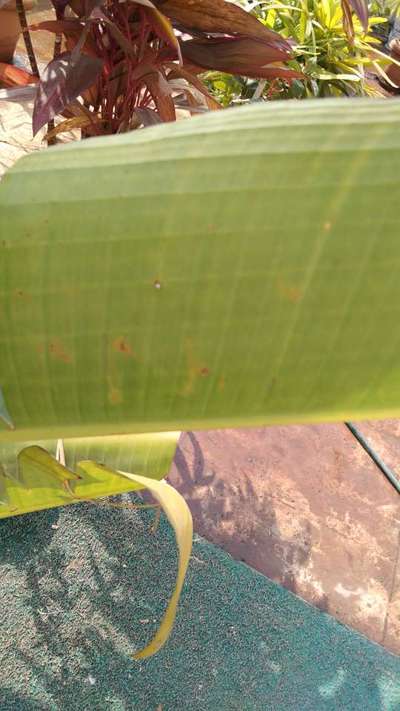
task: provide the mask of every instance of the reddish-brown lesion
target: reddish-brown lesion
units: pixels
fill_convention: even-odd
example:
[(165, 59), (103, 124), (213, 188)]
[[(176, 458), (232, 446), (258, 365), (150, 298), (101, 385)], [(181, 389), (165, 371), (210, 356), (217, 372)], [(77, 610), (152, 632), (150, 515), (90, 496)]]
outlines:
[(288, 284), (281, 280), (279, 280), (277, 286), (278, 290), (280, 294), (285, 300), (295, 304), (301, 300), (302, 296), (302, 290), (296, 286)]
[(54, 339), (49, 343), (49, 347), (48, 347), (50, 355), (56, 359), (61, 361), (69, 365), (73, 360), (71, 355), (67, 352), (62, 342), (58, 339)]
[(198, 358), (194, 352), (194, 349), (192, 339), (188, 338), (185, 345), (187, 364), (187, 372), (186, 381), (181, 391), (181, 395), (188, 396), (194, 391), (195, 384), (199, 377), (205, 377), (209, 376), (210, 372), (209, 368)]
[(113, 350), (117, 352), (121, 353), (129, 357), (134, 357), (134, 353), (131, 346), (125, 337), (121, 336), (113, 340), (111, 345)]

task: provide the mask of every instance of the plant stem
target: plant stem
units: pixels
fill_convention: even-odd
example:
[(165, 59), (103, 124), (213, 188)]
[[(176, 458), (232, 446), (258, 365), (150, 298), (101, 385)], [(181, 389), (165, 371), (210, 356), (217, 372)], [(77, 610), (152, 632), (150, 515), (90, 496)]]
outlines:
[(26, 49), (32, 72), (35, 76), (39, 77), (39, 71), (33, 47), (27, 23), (25, 10), (23, 0), (16, 0), (16, 8), (22, 32)]
[(266, 85), (266, 81), (265, 79), (259, 81), (255, 90), (254, 94), (252, 98), (252, 101), (257, 101), (261, 98)]
[[(53, 59), (56, 59), (59, 55), (61, 51), (62, 35), (58, 33), (55, 38), (53, 55)], [(48, 122), (47, 127), (47, 133), (53, 130), (55, 125), (54, 122), (54, 118)], [(47, 139), (48, 146), (57, 144), (57, 140), (56, 135), (52, 137)]]

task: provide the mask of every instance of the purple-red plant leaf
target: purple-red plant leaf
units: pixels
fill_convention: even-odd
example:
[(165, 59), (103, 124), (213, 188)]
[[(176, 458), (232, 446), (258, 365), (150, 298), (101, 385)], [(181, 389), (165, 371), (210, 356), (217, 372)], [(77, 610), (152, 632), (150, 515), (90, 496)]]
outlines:
[(77, 18), (68, 18), (70, 19), (56, 20), (47, 20), (29, 25), (29, 30), (34, 31), (42, 30), (57, 34), (62, 33), (68, 36), (72, 31), (75, 36), (79, 37), (84, 26), (81, 20)]
[(354, 31), (352, 11), (349, 0), (341, 0), (341, 6), (343, 15), (342, 22), (343, 28), (348, 40), (352, 46), (354, 42)]
[(174, 103), (172, 97), (172, 90), (162, 73), (158, 71), (151, 72), (145, 72), (141, 78), (143, 82), (147, 87), (152, 96), (157, 111), (162, 121), (167, 122), (176, 120), (176, 115)]
[(222, 107), (208, 91), (206, 87), (201, 80), (194, 74), (188, 71), (183, 67), (177, 65), (171, 62), (172, 63), (165, 63), (164, 67), (171, 70), (168, 74), (168, 80), (178, 78), (183, 78), (192, 86), (203, 94), (207, 105), (210, 110), (220, 110)]
[(145, 8), (145, 13), (150, 25), (155, 33), (165, 41), (165, 42), (176, 50), (181, 65), (183, 62), (180, 48), (180, 44), (169, 19), (155, 8)]
[(158, 124), (162, 122), (157, 112), (151, 109), (147, 108), (135, 107), (135, 113), (142, 124), (145, 127)]
[(192, 30), (208, 33), (220, 33), (228, 35), (240, 35), (248, 37), (254, 37), (268, 41), (279, 40), (283, 43), (286, 43), (284, 39), (261, 23), (256, 17), (236, 4), (222, 0), (165, 0), (154, 0), (156, 4), (164, 15), (168, 17), (177, 25)]
[(72, 52), (64, 52), (48, 64), (43, 73), (37, 89), (33, 113), (33, 134), (35, 135), (41, 128), (62, 111), (85, 90), (92, 86), (103, 67), (103, 63), (100, 59), (81, 54), (72, 60)]
[(98, 7), (93, 7), (95, 8), (91, 11), (90, 18), (91, 20), (104, 22), (108, 27), (110, 35), (112, 36), (119, 46), (123, 49), (127, 56), (135, 58), (135, 53), (134, 48), (127, 38), (110, 18), (106, 16), (104, 12)]
[(44, 21), (30, 25), (29, 28), (32, 31), (45, 31), (56, 34), (63, 34), (67, 41), (67, 49), (73, 51), (79, 44), (79, 50), (94, 57), (98, 57), (97, 47), (92, 37), (86, 33), (84, 37), (85, 26), (81, 20), (77, 18), (71, 19), (51, 20)]
[(69, 3), (69, 0), (51, 0), (53, 6), (57, 14), (57, 16), (62, 16), (64, 13), (66, 8)]
[[(291, 58), (290, 52), (284, 44), (283, 46), (278, 42), (271, 43), (251, 38), (225, 38), (202, 40), (191, 40), (180, 43), (184, 59), (195, 65), (208, 69), (257, 78), (272, 78), (274, 67), (271, 63), (286, 61)], [(299, 77), (303, 76), (298, 72), (287, 70), (284, 76)], [(281, 77), (281, 67), (276, 75)]]
[(103, 0), (84, 0), (85, 13), (84, 13), (86, 18), (90, 19), (93, 15), (93, 11), (99, 8), (103, 5)]

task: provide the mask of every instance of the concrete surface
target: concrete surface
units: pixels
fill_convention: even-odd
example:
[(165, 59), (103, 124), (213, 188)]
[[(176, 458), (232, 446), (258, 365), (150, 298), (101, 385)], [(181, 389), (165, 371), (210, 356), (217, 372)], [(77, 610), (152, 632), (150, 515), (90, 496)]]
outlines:
[(164, 607), (167, 591), (171, 589), (176, 563), (172, 534), (164, 522), (157, 537), (150, 533), (152, 514), (80, 505), (0, 521), (0, 592), (3, 613), (0, 628), (0, 711), (142, 711), (266, 711), (397, 711), (400, 707), (400, 660), (332, 619), (200, 538), (196, 538), (187, 582), (175, 631), (167, 647), (152, 659), (138, 663), (129, 659), (132, 651), (147, 640)]
[[(190, 504), (198, 533), (321, 609), (328, 612), (393, 652), (400, 654), (400, 565), (399, 561), (400, 497), (345, 427), (345, 425), (300, 426), (190, 433), (182, 435), (170, 477), (171, 482), (179, 488)], [(360, 428), (375, 446), (383, 458), (400, 476), (400, 423), (396, 421), (361, 423)]]

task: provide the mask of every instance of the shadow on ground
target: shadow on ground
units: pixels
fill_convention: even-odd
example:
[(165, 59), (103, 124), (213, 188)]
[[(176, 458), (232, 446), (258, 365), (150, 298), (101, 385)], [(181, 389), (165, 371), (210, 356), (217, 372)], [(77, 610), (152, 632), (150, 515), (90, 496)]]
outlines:
[[(296, 581), (296, 575), (309, 559), (312, 547), (310, 523), (297, 514), (292, 518), (301, 520), (301, 529), (291, 534), (283, 533), (280, 529), (273, 503), (269, 497), (262, 497), (253, 485), (251, 477), (244, 471), (232, 483), (227, 476), (219, 476), (216, 471), (207, 470), (202, 447), (195, 433), (190, 432), (185, 435), (185, 449), (180, 442), (177, 448), (171, 480), (183, 495), (190, 506), (198, 533), (230, 553), (236, 559), (245, 562), (281, 584), (294, 593), (298, 592)], [(312, 604), (321, 610), (329, 611), (328, 595), (313, 596)], [(192, 449), (190, 460), (187, 455), (189, 443)]]
[(0, 521), (0, 595), (3, 611), (0, 629), (0, 711), (83, 711), (87, 709), (118, 711), (180, 711), (187, 708), (197, 711), (349, 711), (395, 711), (400, 708), (400, 660), (334, 621), (202, 539), (196, 537), (188, 579), (173, 636), (165, 649), (149, 661), (133, 662), (131, 654), (148, 640), (163, 611), (167, 594), (172, 588), (176, 565), (173, 537), (165, 520), (156, 536), (150, 533), (152, 514), (80, 505)]

